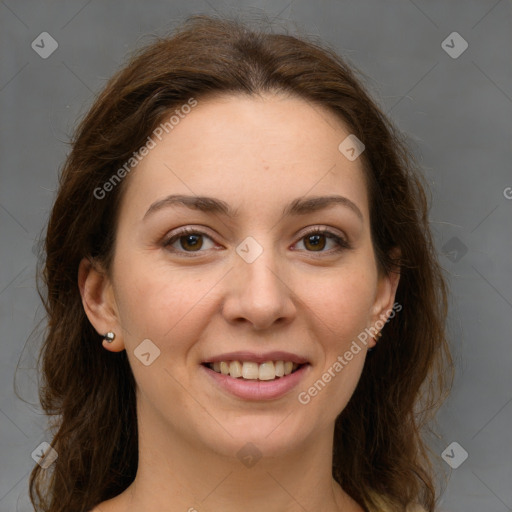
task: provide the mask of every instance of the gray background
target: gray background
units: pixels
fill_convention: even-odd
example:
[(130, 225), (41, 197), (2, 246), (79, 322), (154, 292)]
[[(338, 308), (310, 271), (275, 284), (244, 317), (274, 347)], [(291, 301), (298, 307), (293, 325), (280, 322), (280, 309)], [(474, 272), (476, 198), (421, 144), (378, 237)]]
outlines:
[[(67, 141), (79, 115), (85, 112), (95, 94), (122, 63), (127, 52), (148, 42), (147, 34), (164, 34), (188, 14), (240, 11), (278, 16), (282, 23), (318, 36), (333, 46), (369, 77), (366, 85), (399, 128), (407, 133), (432, 187), (431, 221), (442, 263), (451, 281), (451, 307), (449, 327), (457, 369), (454, 389), (439, 415), (439, 436), (431, 445), (438, 455), (455, 440), (470, 454), (461, 466), (453, 470), (440, 458), (450, 477), (439, 508), (443, 511), (471, 511), (502, 512), (512, 510), (512, 396), (511, 375), (512, 289), (511, 256), (512, 175), (511, 166), (512, 84), (511, 37), (512, 3), (504, 0), (452, 1), (302, 0), (239, 2), (205, 1), (66, 1), (29, 1), (1, 0), (0, 5), (0, 291), (1, 344), (0, 373), (0, 511), (30, 510), (27, 494), (27, 477), (34, 463), (30, 454), (43, 441), (48, 441), (45, 419), (37, 404), (37, 377), (32, 370), (40, 336), (29, 337), (43, 314), (35, 288), (35, 248), (55, 193), (58, 172), (68, 150)], [(58, 48), (47, 60), (40, 57), (30, 45), (45, 30), (58, 42)], [(458, 58), (452, 58), (440, 45), (455, 30), (470, 44)], [(17, 381), (20, 394), (29, 404), (18, 399), (13, 390), (14, 369), (20, 363)]]

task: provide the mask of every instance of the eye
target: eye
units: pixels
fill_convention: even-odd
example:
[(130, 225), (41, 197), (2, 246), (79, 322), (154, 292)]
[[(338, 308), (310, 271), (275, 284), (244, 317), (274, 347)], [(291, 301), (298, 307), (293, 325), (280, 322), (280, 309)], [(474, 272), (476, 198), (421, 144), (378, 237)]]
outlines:
[[(170, 237), (164, 243), (165, 248), (172, 248), (172, 252), (183, 252), (187, 253), (200, 252), (203, 247), (204, 249), (204, 237), (212, 241), (210, 237), (204, 233), (190, 228), (184, 228)], [(181, 246), (176, 249), (175, 245)], [(212, 247), (206, 247), (207, 250)], [(185, 251), (181, 251), (180, 248), (184, 250)]]
[[(315, 228), (304, 235), (301, 240), (306, 248), (307, 252), (338, 252), (344, 249), (350, 249), (349, 243), (343, 238), (331, 231), (324, 229)], [(333, 251), (326, 251), (322, 250), (326, 247), (328, 241), (331, 241), (334, 245)]]
[[(193, 253), (197, 253), (204, 252), (200, 249), (212, 249), (214, 243), (211, 237), (201, 231), (188, 227), (171, 235), (162, 245), (167, 248), (176, 253), (186, 254), (188, 256), (193, 256)], [(303, 242), (306, 252), (331, 253), (336, 253), (345, 249), (351, 249), (350, 244), (344, 238), (327, 229), (314, 228), (301, 237), (298, 243)], [(334, 247), (326, 251), (324, 250), (329, 241), (334, 244)], [(209, 240), (212, 245), (209, 247), (204, 245), (204, 239)]]

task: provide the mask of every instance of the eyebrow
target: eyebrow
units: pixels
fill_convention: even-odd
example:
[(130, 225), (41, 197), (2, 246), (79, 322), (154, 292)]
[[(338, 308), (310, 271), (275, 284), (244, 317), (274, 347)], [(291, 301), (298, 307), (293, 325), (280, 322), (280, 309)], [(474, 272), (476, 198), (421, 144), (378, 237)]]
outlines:
[[(194, 196), (175, 194), (166, 197), (153, 203), (146, 212), (143, 218), (144, 219), (153, 213), (167, 207), (179, 206), (183, 206), (190, 209), (203, 212), (220, 214), (232, 218), (238, 215), (239, 209), (232, 209), (228, 203), (216, 198), (205, 196)], [(331, 195), (329, 196), (317, 196), (297, 198), (290, 202), (283, 210), (281, 219), (287, 216), (297, 216), (304, 215), (318, 211), (337, 205), (343, 206), (351, 210), (363, 222), (364, 217), (361, 211), (354, 202), (343, 196), (337, 195)]]

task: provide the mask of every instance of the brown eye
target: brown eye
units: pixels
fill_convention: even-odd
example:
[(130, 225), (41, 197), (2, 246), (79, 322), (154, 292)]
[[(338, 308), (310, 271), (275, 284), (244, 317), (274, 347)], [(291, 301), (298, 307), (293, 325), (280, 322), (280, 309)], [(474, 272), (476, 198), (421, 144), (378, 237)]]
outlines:
[(320, 251), (324, 248), (326, 244), (326, 239), (325, 241), (326, 236), (323, 234), (311, 234), (304, 237), (305, 243), (305, 247), (309, 249), (310, 247), (314, 251), (320, 250)]
[(173, 252), (185, 254), (187, 253), (204, 252), (204, 249), (208, 249), (212, 247), (204, 247), (205, 239), (212, 241), (210, 237), (204, 233), (189, 228), (185, 228), (172, 236), (164, 242), (164, 246)]
[[(304, 235), (301, 239), (307, 252), (314, 252), (327, 253), (340, 251), (344, 249), (349, 249), (350, 247), (349, 243), (341, 237), (330, 231), (317, 229)], [(329, 241), (334, 242), (334, 247), (325, 251), (324, 250)]]
[(187, 250), (189, 249), (194, 251), (199, 249), (202, 247), (203, 243), (201, 238), (199, 238), (203, 236), (200, 234), (188, 234), (190, 235), (179, 236), (179, 240), (181, 244), (181, 247)]

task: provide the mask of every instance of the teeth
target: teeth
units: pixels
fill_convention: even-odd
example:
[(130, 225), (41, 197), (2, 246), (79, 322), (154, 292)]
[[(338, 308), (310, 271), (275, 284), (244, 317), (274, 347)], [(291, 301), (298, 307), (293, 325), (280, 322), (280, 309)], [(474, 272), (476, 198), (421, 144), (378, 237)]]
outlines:
[(242, 365), (242, 377), (245, 379), (258, 379), (259, 373), (258, 367), (259, 365), (257, 363), (253, 362), (244, 362)]
[(232, 361), (229, 366), (229, 373), (231, 377), (237, 378), (242, 377), (242, 364), (238, 361)]
[(241, 378), (249, 380), (260, 380), (264, 381), (282, 377), (290, 374), (297, 369), (299, 365), (290, 361), (269, 361), (259, 364), (255, 362), (245, 361), (246, 362), (233, 361), (229, 362), (225, 361), (211, 363), (209, 366), (213, 370), (224, 375), (228, 375), (234, 378)]
[(269, 361), (259, 365), (259, 380), (271, 380), (275, 379), (276, 376), (274, 363), (271, 361)]

